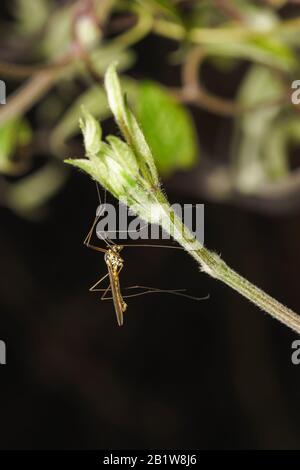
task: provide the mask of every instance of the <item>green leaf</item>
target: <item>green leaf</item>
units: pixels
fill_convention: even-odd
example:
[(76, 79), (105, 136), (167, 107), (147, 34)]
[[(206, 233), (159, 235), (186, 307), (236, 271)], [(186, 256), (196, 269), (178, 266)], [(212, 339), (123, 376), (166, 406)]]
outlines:
[(85, 158), (68, 158), (64, 160), (64, 163), (66, 163), (80, 169), (88, 174), (94, 179), (96, 179), (95, 168), (95, 163)]
[(22, 162), (18, 162), (14, 160), (15, 152), (20, 148), (24, 147), (29, 144), (32, 136), (31, 130), (26, 120), (21, 118), (8, 121), (0, 127), (0, 172), (10, 174), (15, 174), (19, 172), (24, 166)]
[(140, 84), (137, 102), (137, 115), (147, 140), (153, 153), (156, 163), (159, 169), (163, 174), (167, 174), (179, 168), (187, 169), (194, 165), (196, 161), (198, 152), (196, 135), (191, 117), (185, 108), (176, 102), (174, 98), (161, 86), (153, 82), (145, 81)]
[(255, 107), (236, 120), (236, 148), (234, 149), (235, 161), (235, 183), (240, 192), (250, 193), (261, 187), (267, 182), (273, 181), (274, 179), (282, 176), (286, 170), (286, 157), (279, 147), (276, 155), (271, 152), (270, 139), (273, 139), (272, 132), (274, 132), (274, 123), (280, 112), (280, 104), (278, 104), (278, 100), (282, 95), (284, 91), (282, 83), (276, 75), (270, 70), (265, 67), (256, 65), (251, 68), (245, 78), (238, 94), (238, 102), (244, 106), (251, 106)]
[(9, 184), (6, 193), (6, 200), (8, 207), (20, 215), (27, 218), (35, 218), (42, 214), (44, 204), (56, 194), (65, 183), (69, 172), (58, 162), (53, 161), (46, 164), (33, 173), (14, 182)]
[(120, 139), (114, 136), (110, 135), (111, 136), (107, 136), (106, 140), (110, 145), (117, 160), (117, 161), (121, 162), (125, 159), (127, 167), (131, 169), (134, 176), (138, 173), (138, 167), (137, 162), (133, 153), (129, 146), (124, 142)]

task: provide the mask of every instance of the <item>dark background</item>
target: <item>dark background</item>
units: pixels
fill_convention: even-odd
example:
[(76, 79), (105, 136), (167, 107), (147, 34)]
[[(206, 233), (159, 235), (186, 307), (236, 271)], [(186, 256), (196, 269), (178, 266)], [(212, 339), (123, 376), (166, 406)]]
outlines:
[[(113, 305), (110, 301), (101, 302), (97, 294), (88, 292), (88, 288), (106, 271), (102, 255), (85, 249), (82, 242), (93, 219), (97, 201), (96, 189), (87, 176), (74, 171), (66, 186), (49, 204), (47, 217), (35, 222), (22, 219), (5, 208), (1, 208), (0, 257), (0, 338), (7, 343), (7, 365), (0, 367), (0, 449), (128, 449), (132, 448), (231, 449), (298, 449), (300, 441), (299, 417), (300, 367), (291, 363), (291, 344), (298, 336), (263, 313), (227, 287), (201, 273), (193, 259), (182, 251), (146, 248), (124, 249), (125, 266), (121, 278), (122, 285), (145, 284), (161, 288), (187, 287), (193, 295), (204, 296), (209, 293), (211, 299), (199, 302), (164, 294), (156, 294), (129, 300), (123, 328), (117, 327)], [(299, 313), (300, 212), (295, 210), (275, 215), (239, 207), (238, 201), (230, 205), (217, 204), (176, 191), (176, 179), (164, 182), (171, 202), (205, 202), (205, 241), (207, 246), (221, 254), (228, 264)], [(167, 63), (167, 55), (175, 46), (169, 42), (149, 37), (137, 47), (139, 59), (133, 71), (134, 76), (153, 78), (172, 86), (179, 83), (179, 71)], [(204, 154), (212, 158), (226, 158), (228, 147), (225, 137), (232, 128), (232, 122), (192, 108)], [(243, 71), (242, 67), (231, 80), (215, 80), (223, 96), (231, 96)]]

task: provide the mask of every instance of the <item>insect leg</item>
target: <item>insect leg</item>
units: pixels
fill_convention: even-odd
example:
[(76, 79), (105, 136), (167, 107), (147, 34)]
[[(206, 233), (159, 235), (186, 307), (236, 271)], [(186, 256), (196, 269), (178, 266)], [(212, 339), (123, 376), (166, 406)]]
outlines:
[(108, 277), (109, 274), (107, 273), (90, 288), (89, 291), (101, 291), (104, 289), (98, 289), (96, 288), (104, 279)]

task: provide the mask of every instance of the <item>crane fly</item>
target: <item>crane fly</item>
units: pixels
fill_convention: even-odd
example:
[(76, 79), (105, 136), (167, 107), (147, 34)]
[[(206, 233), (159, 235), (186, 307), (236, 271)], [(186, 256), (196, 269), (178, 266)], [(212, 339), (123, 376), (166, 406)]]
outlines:
[(109, 277), (110, 285), (104, 291), (101, 300), (108, 299), (105, 296), (110, 289), (111, 291), (118, 324), (119, 326), (123, 326), (123, 314), (127, 307), (127, 305), (122, 296), (120, 285), (119, 275), (124, 265), (124, 261), (119, 252), (123, 249), (123, 245), (112, 244), (112, 245), (105, 240), (108, 247), (107, 249), (96, 246), (90, 243), (94, 228), (100, 216), (99, 214), (95, 219), (93, 224), (84, 242), (87, 247), (99, 252), (104, 252), (104, 260), (106, 264), (108, 272), (90, 288), (90, 291), (102, 291), (102, 289), (97, 289), (97, 287), (105, 278)]
[[(127, 305), (123, 298), (134, 297), (155, 292), (160, 293), (169, 293), (189, 298), (195, 300), (202, 300), (209, 297), (200, 298), (181, 293), (186, 289), (169, 289), (169, 290), (143, 286), (138, 285), (129, 287), (126, 289), (147, 289), (143, 292), (123, 296), (121, 291), (119, 275), (124, 266), (124, 261), (120, 254), (125, 245), (116, 244), (102, 237), (108, 248), (104, 248), (91, 244), (91, 240), (94, 228), (101, 215), (101, 210), (100, 213), (96, 215), (93, 224), (84, 241), (84, 245), (93, 250), (104, 253), (104, 260), (106, 264), (108, 272), (89, 289), (90, 291), (103, 292), (100, 300), (107, 300), (112, 299), (114, 305), (117, 321), (119, 326), (123, 326), (123, 315), (127, 308)], [(179, 247), (164, 245), (139, 245), (131, 244), (126, 246), (132, 247), (139, 246), (157, 247), (158, 248), (162, 247), (166, 248), (183, 249)], [(108, 276), (109, 280), (109, 284), (107, 288), (97, 288)], [(106, 294), (110, 291), (112, 296), (107, 298)], [(101, 204), (99, 191), (97, 185), (98, 196)]]

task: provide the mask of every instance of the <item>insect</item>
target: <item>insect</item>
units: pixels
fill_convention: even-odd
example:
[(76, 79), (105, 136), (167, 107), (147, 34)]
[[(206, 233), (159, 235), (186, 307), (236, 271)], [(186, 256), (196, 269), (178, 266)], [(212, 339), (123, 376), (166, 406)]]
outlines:
[[(91, 243), (92, 234), (98, 221), (101, 216), (101, 210), (95, 218), (91, 228), (84, 241), (84, 245), (93, 250), (104, 253), (104, 260), (106, 264), (108, 272), (102, 277), (89, 289), (90, 291), (103, 292), (100, 300), (107, 300), (112, 299), (114, 304), (118, 325), (122, 326), (124, 322), (123, 315), (127, 308), (127, 305), (124, 298), (141, 296), (142, 295), (152, 293), (169, 293), (186, 297), (195, 300), (203, 300), (209, 297), (208, 296), (200, 298), (181, 293), (186, 289), (162, 289), (137, 285), (129, 287), (125, 289), (146, 289), (142, 292), (140, 292), (123, 296), (120, 285), (120, 274), (124, 266), (124, 261), (120, 254), (125, 245), (116, 244), (102, 237), (108, 248), (102, 248)], [(179, 247), (160, 245), (135, 245), (131, 244), (126, 246), (132, 247), (139, 246), (158, 247), (182, 249)], [(99, 288), (99, 285), (108, 277), (109, 279), (109, 284), (107, 288)], [(97, 188), (101, 208), (101, 200), (98, 187)], [(107, 297), (107, 292), (111, 292), (111, 297)]]
[(104, 291), (101, 300), (104, 300), (108, 291), (111, 290), (115, 310), (118, 324), (119, 326), (123, 326), (123, 314), (127, 307), (127, 305), (122, 296), (120, 285), (119, 275), (124, 265), (124, 261), (120, 254), (123, 247), (122, 245), (112, 244), (105, 240), (108, 248), (106, 249), (91, 244), (91, 239), (94, 228), (100, 215), (95, 217), (95, 219), (91, 229), (84, 242), (87, 247), (99, 252), (104, 252), (104, 260), (107, 266), (108, 272), (90, 288), (90, 291), (103, 291), (103, 289), (98, 289), (97, 287), (105, 278), (109, 277), (110, 283), (108, 287)]

